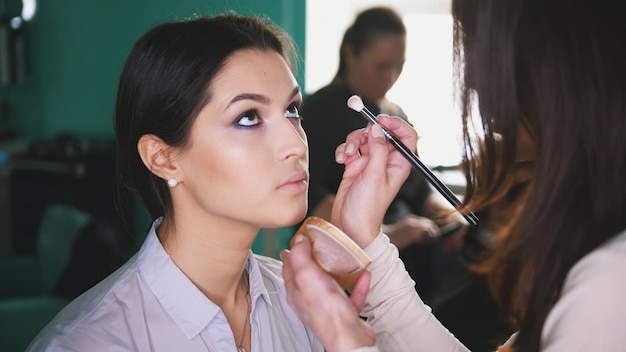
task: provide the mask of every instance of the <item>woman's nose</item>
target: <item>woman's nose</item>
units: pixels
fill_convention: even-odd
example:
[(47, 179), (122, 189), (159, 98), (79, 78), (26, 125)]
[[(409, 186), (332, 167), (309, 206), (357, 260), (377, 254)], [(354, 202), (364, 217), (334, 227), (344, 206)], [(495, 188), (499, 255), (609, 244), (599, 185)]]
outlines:
[(289, 119), (285, 119), (284, 123), (281, 123), (280, 133), (277, 139), (280, 143), (278, 151), (279, 151), (279, 159), (285, 159), (294, 156), (298, 158), (305, 156), (308, 150), (308, 145), (305, 132), (299, 123), (294, 123)]

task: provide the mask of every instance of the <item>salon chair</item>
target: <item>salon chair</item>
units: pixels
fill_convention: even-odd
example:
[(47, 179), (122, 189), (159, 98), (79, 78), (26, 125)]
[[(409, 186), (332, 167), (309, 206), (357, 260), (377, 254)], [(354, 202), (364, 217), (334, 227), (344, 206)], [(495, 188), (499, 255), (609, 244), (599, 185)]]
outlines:
[(17, 255), (5, 258), (0, 258), (0, 350), (6, 352), (23, 351), (38, 332), (69, 302), (69, 298), (56, 295), (53, 292), (68, 263), (74, 242), (79, 234), (91, 221), (91, 216), (87, 213), (65, 204), (51, 204), (45, 209), (37, 237), (35, 254), (30, 255)]

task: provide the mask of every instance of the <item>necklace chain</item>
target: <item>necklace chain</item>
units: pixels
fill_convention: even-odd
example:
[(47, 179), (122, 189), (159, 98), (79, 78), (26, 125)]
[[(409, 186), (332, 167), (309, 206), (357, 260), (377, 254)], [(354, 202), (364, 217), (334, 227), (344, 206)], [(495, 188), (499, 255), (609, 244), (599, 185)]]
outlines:
[(239, 343), (236, 347), (237, 347), (237, 352), (247, 352), (243, 346), (244, 341), (246, 334), (247, 329), (249, 320), (249, 317), (251, 313), (251, 308), (250, 295), (249, 290), (250, 292), (249, 281), (249, 274), (245, 273), (244, 274), (245, 291), (245, 295), (247, 306), (247, 311), (242, 334)]

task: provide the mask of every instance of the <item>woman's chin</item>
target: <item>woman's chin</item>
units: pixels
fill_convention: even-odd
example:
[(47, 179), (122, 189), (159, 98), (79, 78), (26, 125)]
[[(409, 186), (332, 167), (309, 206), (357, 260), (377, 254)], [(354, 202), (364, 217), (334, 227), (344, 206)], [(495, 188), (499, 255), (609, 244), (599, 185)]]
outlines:
[(305, 207), (302, 211), (295, 212), (291, 218), (290, 217), (289, 224), (285, 226), (292, 226), (300, 224), (304, 219), (306, 216), (306, 214), (307, 212)]
[(306, 215), (306, 206), (301, 210), (293, 209), (280, 213), (280, 217), (262, 227), (266, 228), (274, 228), (289, 227), (293, 226), (298, 225), (303, 221)]

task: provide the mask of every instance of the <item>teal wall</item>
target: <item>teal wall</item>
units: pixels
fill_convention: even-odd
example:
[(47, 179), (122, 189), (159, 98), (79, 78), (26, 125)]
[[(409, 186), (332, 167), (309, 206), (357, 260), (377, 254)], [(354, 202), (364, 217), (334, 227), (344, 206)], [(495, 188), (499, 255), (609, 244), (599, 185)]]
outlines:
[[(283, 27), (295, 40), (302, 58), (304, 56), (305, 0), (273, 0), (269, 1), (249, 0), (103, 0), (96, 1), (71, 0), (39, 1), (34, 19), (26, 25), (29, 76), (25, 82), (2, 92), (9, 109), (9, 115), (13, 131), (19, 137), (26, 139), (52, 136), (62, 132), (73, 132), (90, 137), (113, 137), (112, 121), (117, 80), (125, 59), (136, 39), (150, 27), (165, 20), (179, 19), (196, 15), (215, 14), (230, 10), (247, 15), (257, 15), (268, 17)], [(300, 62), (298, 78), (302, 85), (304, 66)], [(19, 0), (4, 0), (12, 3)]]
[[(0, 98), (7, 104), (11, 128), (18, 139), (27, 140), (53, 137), (60, 133), (70, 133), (87, 138), (114, 139), (113, 121), (114, 105), (118, 78), (125, 59), (137, 38), (154, 25), (164, 21), (202, 15), (212, 15), (231, 10), (241, 14), (268, 17), (282, 27), (293, 37), (300, 55), (297, 78), (300, 84), (304, 87), (305, 0), (89, 0), (61, 0), (55, 1), (39, 0), (35, 17), (25, 27), (28, 55), (28, 75), (26, 81), (0, 91)], [(255, 252), (276, 257), (291, 235), (291, 229), (263, 230), (253, 246)], [(137, 203), (134, 230), (138, 245), (145, 234), (150, 220), (145, 210)], [(19, 15), (20, 0), (1, 0), (7, 2), (10, 16)]]

